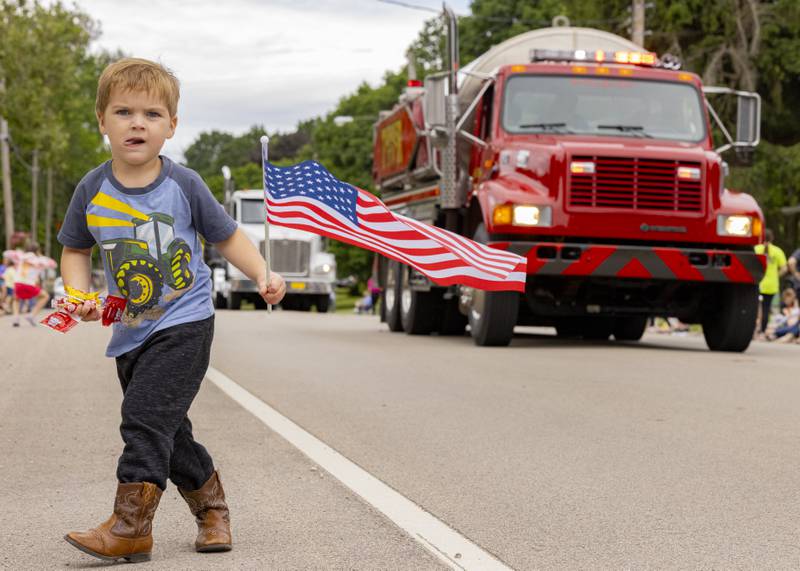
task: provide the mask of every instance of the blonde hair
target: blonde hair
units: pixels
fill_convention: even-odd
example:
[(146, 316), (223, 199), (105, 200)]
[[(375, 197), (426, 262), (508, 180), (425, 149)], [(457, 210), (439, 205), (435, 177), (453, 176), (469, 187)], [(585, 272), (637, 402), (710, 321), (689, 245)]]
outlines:
[(97, 114), (103, 114), (109, 102), (112, 89), (117, 88), (124, 91), (142, 91), (159, 97), (166, 106), (171, 117), (176, 116), (179, 97), (179, 81), (171, 71), (162, 65), (148, 60), (137, 58), (124, 58), (108, 65), (103, 71), (99, 79), (96, 100), (96, 110)]

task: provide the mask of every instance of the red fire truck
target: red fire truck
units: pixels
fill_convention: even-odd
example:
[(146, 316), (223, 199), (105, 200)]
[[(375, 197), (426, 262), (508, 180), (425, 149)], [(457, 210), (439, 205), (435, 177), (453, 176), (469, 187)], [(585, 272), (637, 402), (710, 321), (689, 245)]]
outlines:
[[(559, 336), (639, 341), (651, 316), (674, 317), (685, 323), (700, 323), (710, 350), (743, 351), (749, 346), (757, 313), (757, 285), (764, 273), (764, 257), (753, 254), (753, 246), (762, 240), (764, 216), (753, 197), (724, 186), (728, 167), (721, 154), (726, 151), (743, 152), (759, 143), (760, 101), (758, 94), (703, 86), (698, 75), (681, 70), (677, 58), (660, 57), (623, 38), (599, 30), (564, 26), (531, 31), (502, 42), (459, 71), (455, 17), (447, 8), (450, 70), (427, 77), (423, 83), (412, 80), (395, 108), (382, 114), (375, 126), (373, 176), (386, 204), (393, 210), (528, 258), (525, 294), (439, 287), (411, 268), (383, 258), (379, 263), (384, 319), (391, 330), (417, 334), (463, 334), (468, 323), (476, 345), (508, 345), (516, 325), (553, 325)], [(727, 94), (737, 100), (736, 132), (732, 135), (711, 104)], [(712, 124), (727, 141), (715, 149)]]

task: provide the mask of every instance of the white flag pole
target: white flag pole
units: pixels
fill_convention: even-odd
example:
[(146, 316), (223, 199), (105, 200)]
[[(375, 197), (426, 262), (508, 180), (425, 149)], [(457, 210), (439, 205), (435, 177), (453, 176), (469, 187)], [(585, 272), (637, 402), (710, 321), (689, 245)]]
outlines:
[[(265, 135), (260, 138), (262, 149), (262, 175), (264, 187), (264, 200), (265, 214), (264, 221), (265, 235), (263, 256), (265, 260), (267, 286), (269, 286), (271, 277), (270, 260), (269, 223), (267, 213), (267, 192), (266, 169), (266, 165), (268, 158), (268, 149), (269, 137)], [(272, 312), (272, 304), (268, 304), (267, 310), (269, 314)]]

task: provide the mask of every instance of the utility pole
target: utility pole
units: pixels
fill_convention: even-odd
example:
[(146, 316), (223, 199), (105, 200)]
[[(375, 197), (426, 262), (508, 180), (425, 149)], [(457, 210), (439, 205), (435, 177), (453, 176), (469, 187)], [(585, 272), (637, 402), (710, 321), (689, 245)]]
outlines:
[(645, 0), (633, 0), (632, 7), (632, 41), (639, 46), (644, 46), (645, 26)]
[(45, 209), (45, 218), (44, 222), (45, 226), (45, 255), (50, 257), (51, 253), (51, 231), (53, 208), (53, 171), (52, 167), (48, 167), (47, 172), (46, 200)]
[[(2, 169), (2, 177), (5, 231), (5, 249), (11, 249), (11, 238), (14, 232), (13, 203), (11, 181), (10, 156), (9, 147), (9, 135), (8, 124), (4, 117), (0, 116), (0, 169)], [(0, 79), (0, 94), (4, 94), (5, 89), (4, 79)]]
[(38, 218), (38, 195), (39, 161), (38, 163), (39, 152), (37, 148), (33, 152), (31, 174), (32, 179), (31, 186), (31, 232), (31, 237), (34, 242), (38, 242), (37, 222)]

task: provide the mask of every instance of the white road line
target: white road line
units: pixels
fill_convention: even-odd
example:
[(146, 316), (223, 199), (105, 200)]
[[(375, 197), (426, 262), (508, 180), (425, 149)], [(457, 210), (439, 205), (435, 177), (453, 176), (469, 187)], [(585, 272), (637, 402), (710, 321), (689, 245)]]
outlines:
[(298, 449), (304, 454), (396, 524), (451, 569), (511, 571), (509, 567), (456, 531), (349, 460), (278, 412), (215, 368), (209, 367), (206, 377), (231, 398)]

